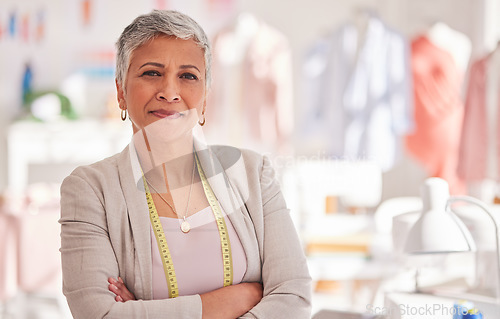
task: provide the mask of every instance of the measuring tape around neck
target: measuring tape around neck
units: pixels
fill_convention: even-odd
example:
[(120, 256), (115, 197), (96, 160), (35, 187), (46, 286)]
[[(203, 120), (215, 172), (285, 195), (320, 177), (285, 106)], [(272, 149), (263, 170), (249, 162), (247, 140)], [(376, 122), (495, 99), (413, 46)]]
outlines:
[[(232, 285), (233, 279), (233, 268), (231, 248), (228, 231), (221, 209), (213, 191), (208, 183), (207, 179), (200, 164), (197, 154), (195, 152), (195, 157), (196, 163), (206, 197), (209, 203), (215, 218), (219, 233), (221, 247), (223, 266), (223, 287)], [(162, 226), (150, 191), (145, 177), (142, 173), (151, 224), (156, 238), (164, 270), (170, 298), (174, 298), (179, 296), (177, 280), (171, 256)]]
[(170, 298), (174, 298), (179, 295), (177, 281), (175, 273), (174, 267), (171, 256), (165, 236), (162, 225), (159, 218), (153, 199), (145, 178), (143, 173), (143, 180), (146, 193), (146, 196), (151, 224), (156, 238), (163, 266), (167, 284), (168, 288), (168, 293)]
[(223, 218), (221, 209), (219, 204), (212, 189), (208, 183), (207, 179), (201, 166), (198, 157), (197, 153), (195, 153), (195, 158), (198, 170), (199, 175), (201, 179), (206, 197), (210, 205), (215, 218), (216, 222), (219, 232), (222, 254), (223, 264), (223, 269), (224, 287), (232, 285), (233, 279), (233, 269), (231, 247), (228, 233), (224, 218)]

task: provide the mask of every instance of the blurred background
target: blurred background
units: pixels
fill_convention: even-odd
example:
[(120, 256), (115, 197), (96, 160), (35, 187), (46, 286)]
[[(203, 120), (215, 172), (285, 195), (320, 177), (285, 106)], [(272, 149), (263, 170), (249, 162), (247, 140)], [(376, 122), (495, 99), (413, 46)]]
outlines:
[(485, 308), (494, 302), (498, 279), (498, 243), (492, 221), (463, 206), (458, 215), (471, 233), (477, 247), (477, 252), (414, 257), (404, 254), (406, 235), (423, 209), (420, 189), (427, 177), (439, 177), (447, 182), (452, 195), (470, 195), (485, 202), (496, 217), (496, 204), (500, 202), (498, 121), (500, 57), (497, 45), (500, 35), (500, 0), (142, 0), (0, 0), (0, 318), (71, 318), (61, 290), (59, 243), (59, 185), (77, 165), (89, 164), (121, 151), (131, 140), (131, 123), (120, 121), (114, 83), (115, 43), (122, 30), (137, 16), (155, 9), (176, 9), (198, 20), (213, 42), (213, 81), (205, 129), (208, 141), (254, 149), (271, 157), (278, 172), (291, 213), (302, 240), (314, 282), (313, 314), (328, 309), (353, 314), (403, 316), (385, 311), (397, 296), (390, 293), (414, 291), (416, 272), (432, 296), (436, 286), (452, 286), (457, 300), (469, 297), (463, 291), (481, 291)]

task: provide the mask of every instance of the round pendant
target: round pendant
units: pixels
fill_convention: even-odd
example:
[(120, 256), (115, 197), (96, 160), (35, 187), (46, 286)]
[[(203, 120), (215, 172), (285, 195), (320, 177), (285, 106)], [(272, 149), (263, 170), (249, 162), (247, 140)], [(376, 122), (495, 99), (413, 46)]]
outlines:
[(181, 224), (180, 228), (183, 233), (188, 233), (190, 230), (190, 226), (188, 222), (187, 221), (183, 221)]

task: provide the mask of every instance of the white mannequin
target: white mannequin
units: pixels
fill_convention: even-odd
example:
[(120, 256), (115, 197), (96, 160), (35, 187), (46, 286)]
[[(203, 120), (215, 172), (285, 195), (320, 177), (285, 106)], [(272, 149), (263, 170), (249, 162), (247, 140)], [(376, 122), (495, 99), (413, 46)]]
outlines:
[(257, 18), (253, 15), (249, 13), (240, 13), (236, 19), (233, 27), (233, 31), (223, 43), (228, 49), (220, 51), (223, 53), (222, 61), (229, 64), (236, 64), (241, 63), (245, 56), (249, 45), (255, 35), (258, 31), (260, 24)]
[(258, 32), (261, 25), (260, 21), (253, 15), (249, 13), (241, 13), (236, 18), (229, 31), (223, 33), (216, 42), (217, 48), (213, 48), (217, 53), (214, 57), (218, 59), (220, 65), (224, 65), (224, 68), (220, 70), (218, 76), (231, 79), (231, 88), (217, 92), (221, 95), (217, 98), (226, 105), (231, 105), (233, 106), (224, 110), (223, 115), (217, 115), (226, 118), (222, 122), (227, 123), (225, 129), (211, 130), (207, 130), (207, 133), (212, 142), (223, 144), (230, 144), (241, 145), (244, 138), (241, 133), (241, 122), (233, 119), (242, 119), (242, 114), (240, 97), (243, 89), (242, 74), (243, 62), (248, 53), (248, 49)]
[(454, 58), (455, 62), (462, 72), (464, 75), (468, 66), (471, 53), (471, 47), (472, 47), (470, 39), (465, 35), (451, 28), (443, 22), (436, 23), (428, 30), (427, 35), (428, 39), (435, 45), (451, 54)]

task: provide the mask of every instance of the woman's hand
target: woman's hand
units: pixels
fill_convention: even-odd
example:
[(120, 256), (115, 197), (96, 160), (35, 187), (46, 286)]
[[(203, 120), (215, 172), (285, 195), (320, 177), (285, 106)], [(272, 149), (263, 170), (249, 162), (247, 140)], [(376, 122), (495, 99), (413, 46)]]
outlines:
[(201, 295), (202, 305), (202, 315), (203, 319), (218, 318), (216, 319), (227, 318), (235, 318), (239, 317), (247, 312), (260, 302), (263, 296), (263, 288), (261, 284), (253, 282), (251, 283), (242, 283), (221, 288)]
[(108, 277), (109, 286), (108, 284), (108, 289), (116, 295), (115, 300), (118, 302), (125, 302), (131, 300), (136, 300), (135, 296), (131, 293), (125, 285), (121, 277), (118, 277), (118, 280), (116, 280), (112, 277)]

